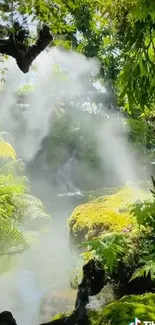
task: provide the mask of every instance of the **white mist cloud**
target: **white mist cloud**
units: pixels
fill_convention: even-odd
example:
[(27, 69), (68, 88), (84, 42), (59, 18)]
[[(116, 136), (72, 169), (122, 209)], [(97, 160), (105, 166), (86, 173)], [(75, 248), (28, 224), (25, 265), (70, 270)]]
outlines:
[(112, 177), (122, 185), (127, 182), (131, 182), (135, 183), (139, 181), (142, 174), (138, 162), (137, 164), (137, 159), (136, 154), (128, 140), (128, 135), (130, 131), (128, 127), (126, 126), (125, 121), (120, 115), (115, 116), (111, 116), (108, 112), (109, 118), (104, 119), (98, 128), (97, 134), (97, 138), (98, 152), (105, 166), (105, 172), (107, 165), (107, 174), (105, 173), (104, 178), (108, 178)]
[[(48, 134), (49, 128), (49, 121), (52, 110), (59, 106), (62, 101), (66, 99), (66, 92), (68, 97), (67, 99), (75, 102), (78, 98), (78, 94), (81, 90), (87, 92), (88, 86), (88, 75), (91, 73), (95, 75), (99, 72), (99, 66), (96, 60), (92, 59), (86, 59), (83, 55), (72, 52), (61, 51), (56, 48), (52, 48), (49, 52), (42, 52), (35, 61), (37, 68), (37, 76), (35, 84), (35, 92), (31, 94), (29, 102), (28, 112), (26, 116), (26, 125), (25, 130), (22, 130), (20, 137), (16, 138), (15, 147), (23, 159), (27, 162), (32, 160), (40, 148), (42, 139)], [(10, 59), (8, 63), (8, 68), (6, 88), (7, 90), (2, 96), (0, 114), (1, 112), (1, 119), (3, 122), (3, 129), (7, 129), (12, 133), (15, 131), (18, 117), (13, 117), (12, 111), (16, 101), (15, 96), (15, 92), (19, 86), (24, 80), (24, 76), (17, 66), (14, 60)], [(67, 79), (59, 78), (53, 75), (53, 69), (58, 62), (67, 72)], [(31, 70), (25, 77), (27, 82), (31, 82), (33, 76)]]

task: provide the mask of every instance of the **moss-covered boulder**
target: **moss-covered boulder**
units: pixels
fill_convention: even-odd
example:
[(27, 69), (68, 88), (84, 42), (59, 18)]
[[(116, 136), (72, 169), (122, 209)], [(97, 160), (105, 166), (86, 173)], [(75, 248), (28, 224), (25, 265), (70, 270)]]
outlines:
[(77, 238), (76, 241), (77, 243), (83, 240), (92, 238), (92, 237), (101, 235), (104, 231), (122, 231), (128, 228), (134, 229), (136, 225), (136, 221), (130, 213), (131, 205), (133, 203), (139, 199), (144, 200), (150, 198), (150, 194), (142, 190), (133, 187), (125, 186), (118, 191), (111, 195), (100, 197), (94, 200), (76, 207), (68, 220), (68, 224), (71, 236)]
[[(88, 316), (90, 321), (90, 325), (108, 325), (106, 324), (115, 325), (129, 325), (132, 321), (133, 323), (136, 316), (141, 322), (146, 321), (155, 321), (155, 294), (148, 293), (141, 296), (128, 296), (124, 297), (120, 300), (109, 304), (104, 308), (98, 311), (92, 311), (88, 310)], [(58, 314), (53, 318), (56, 319), (61, 318), (62, 315)]]

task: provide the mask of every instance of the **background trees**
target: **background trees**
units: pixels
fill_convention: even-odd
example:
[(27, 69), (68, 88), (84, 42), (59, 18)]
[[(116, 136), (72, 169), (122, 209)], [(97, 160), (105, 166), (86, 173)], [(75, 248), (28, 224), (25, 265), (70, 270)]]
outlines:
[[(34, 25), (39, 28), (43, 23), (47, 23), (54, 35), (54, 44), (61, 46), (67, 49), (73, 49), (82, 53), (89, 57), (97, 57), (101, 65), (101, 76), (110, 83), (111, 87), (114, 88), (117, 95), (117, 103), (129, 112), (135, 115), (140, 115), (142, 110), (146, 108), (152, 109), (154, 105), (154, 39), (154, 5), (150, 0), (141, 1), (143, 0), (130, 1), (126, 0), (120, 1), (116, 1), (107, 0), (102, 3), (102, 1), (92, 1), (91, 4), (86, 0), (84, 0), (79, 3), (71, 0), (63, 2), (57, 0), (54, 2), (42, 0), (38, 1), (34, 1), (32, 6), (31, 1), (13, 1), (11, 5), (9, 0), (4, 0), (1, 5), (1, 16), (8, 26), (3, 28), (1, 32), (3, 38), (6, 34), (10, 28), (11, 30), (13, 21), (18, 16), (23, 24), (28, 24), (29, 30)], [(32, 44), (33, 39), (29, 38), (29, 44)]]

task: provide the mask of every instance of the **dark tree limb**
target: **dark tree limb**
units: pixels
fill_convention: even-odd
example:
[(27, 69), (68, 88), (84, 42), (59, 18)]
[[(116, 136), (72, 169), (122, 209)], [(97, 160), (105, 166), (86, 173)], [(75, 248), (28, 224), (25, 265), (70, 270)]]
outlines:
[(14, 39), (13, 37), (9, 37), (9, 39), (5, 40), (4, 39), (0, 39), (0, 52), (1, 54), (5, 54), (14, 58), (16, 61), (19, 68), (23, 73), (27, 73), (32, 63), (39, 54), (49, 45), (52, 40), (53, 42), (53, 37), (49, 30), (48, 26), (44, 26), (40, 31), (38, 39), (35, 44), (29, 47), (28, 47), (22, 42), (18, 41), (18, 39)]

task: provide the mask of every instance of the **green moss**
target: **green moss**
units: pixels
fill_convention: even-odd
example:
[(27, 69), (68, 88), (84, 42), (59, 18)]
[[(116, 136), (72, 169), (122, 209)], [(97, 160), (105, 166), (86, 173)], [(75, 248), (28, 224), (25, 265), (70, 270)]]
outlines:
[(75, 236), (79, 241), (101, 235), (105, 231), (111, 232), (112, 231), (122, 231), (130, 227), (131, 230), (136, 228), (136, 221), (130, 213), (131, 208), (131, 204), (140, 198), (144, 200), (151, 196), (148, 193), (139, 189), (127, 186), (122, 188), (117, 192), (115, 194), (106, 196), (100, 197), (86, 204), (83, 204), (75, 208), (72, 214), (68, 220), (68, 225), (71, 233), (73, 237)]
[(142, 295), (140, 296), (141, 295), (134, 296), (136, 295), (124, 296), (123, 299), (122, 297), (120, 301), (122, 302), (126, 302), (127, 300), (127, 302), (136, 303), (141, 303), (145, 305), (155, 305), (155, 294), (151, 293), (147, 293)]
[(77, 289), (80, 282), (81, 282), (83, 274), (83, 272), (81, 268), (77, 267), (78, 268), (74, 268), (71, 276), (70, 283), (72, 289)]
[(57, 314), (53, 317), (52, 317), (51, 321), (53, 321), (59, 319), (63, 317), (66, 317), (70, 315), (70, 313), (60, 313), (58, 314)]
[[(135, 317), (139, 318), (142, 321), (148, 320), (153, 321), (155, 321), (155, 294), (149, 293), (148, 294), (133, 296), (135, 295), (127, 296), (123, 297), (120, 301), (117, 301), (107, 305), (103, 310), (98, 313), (98, 322), (96, 322), (96, 325), (106, 324), (110, 321), (110, 325), (127, 325), (133, 321)], [(91, 315), (92, 318), (94, 318), (94, 315)], [(93, 321), (90, 323), (93, 324)], [(96, 315), (95, 313), (95, 317), (96, 319)]]
[[(139, 296), (127, 296), (123, 297), (120, 301), (117, 301), (107, 305), (106, 307), (99, 311), (88, 311), (88, 316), (90, 321), (90, 325), (104, 325), (108, 324), (115, 325), (128, 325), (133, 321), (135, 317), (139, 318), (142, 322), (146, 320), (155, 321), (155, 294), (150, 293)], [(60, 314), (53, 319), (57, 319), (63, 316), (65, 316)]]
[(155, 320), (155, 314), (154, 309), (155, 311), (155, 305), (150, 305), (150, 306), (139, 303), (123, 302), (119, 301), (111, 304), (106, 307), (100, 315), (99, 318), (100, 318), (100, 322), (98, 322), (98, 325), (108, 323), (109, 320), (111, 324), (112, 325), (126, 325), (134, 321), (135, 316), (136, 317), (143, 321), (146, 320)]

